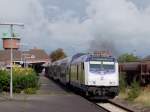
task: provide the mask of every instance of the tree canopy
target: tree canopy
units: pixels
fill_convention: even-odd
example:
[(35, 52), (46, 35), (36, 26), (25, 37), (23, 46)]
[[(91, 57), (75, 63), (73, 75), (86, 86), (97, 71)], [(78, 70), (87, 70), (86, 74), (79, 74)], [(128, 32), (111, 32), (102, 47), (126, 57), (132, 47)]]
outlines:
[(131, 62), (138, 61), (140, 59), (138, 57), (132, 54), (126, 53), (122, 54), (120, 57), (119, 55), (118, 61), (121, 62)]
[(56, 61), (60, 59), (62, 59), (68, 56), (66, 54), (62, 48), (59, 48), (51, 52), (50, 57), (50, 58), (52, 62)]

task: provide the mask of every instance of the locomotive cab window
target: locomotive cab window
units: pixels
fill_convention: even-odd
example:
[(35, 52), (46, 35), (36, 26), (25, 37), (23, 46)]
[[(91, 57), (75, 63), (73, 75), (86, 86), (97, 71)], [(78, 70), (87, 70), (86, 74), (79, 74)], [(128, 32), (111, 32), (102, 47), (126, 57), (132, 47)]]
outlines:
[(101, 67), (105, 70), (114, 70), (115, 68), (115, 63), (113, 62), (103, 62), (102, 66), (104, 67)]
[(99, 71), (101, 68), (101, 62), (92, 61), (91, 63), (90, 61), (90, 71)]
[(99, 61), (90, 61), (90, 71), (114, 71), (115, 69), (115, 62), (112, 60), (101, 60)]

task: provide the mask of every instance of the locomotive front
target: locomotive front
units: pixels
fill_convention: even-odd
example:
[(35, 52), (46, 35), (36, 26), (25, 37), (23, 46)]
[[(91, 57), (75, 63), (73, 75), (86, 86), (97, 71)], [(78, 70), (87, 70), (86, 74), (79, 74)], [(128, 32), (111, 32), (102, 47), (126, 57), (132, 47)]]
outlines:
[(97, 55), (93, 54), (95, 55), (90, 55), (88, 59), (85, 64), (87, 69), (85, 74), (87, 74), (86, 79), (86, 86), (87, 84), (89, 88), (88, 89), (89, 93), (91, 92), (92, 94), (105, 97), (109, 97), (109, 96), (113, 98), (114, 97), (118, 94), (119, 80), (118, 63), (116, 59), (110, 56), (99, 54), (101, 55)]

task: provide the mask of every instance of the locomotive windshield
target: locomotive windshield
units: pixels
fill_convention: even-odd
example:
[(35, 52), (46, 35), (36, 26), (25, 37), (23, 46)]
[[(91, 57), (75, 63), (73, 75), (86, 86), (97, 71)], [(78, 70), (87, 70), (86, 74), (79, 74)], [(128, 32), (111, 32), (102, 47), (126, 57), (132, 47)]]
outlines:
[(115, 66), (114, 62), (103, 62), (102, 64), (102, 68), (105, 70), (114, 70)]
[(96, 71), (94, 72), (99, 71), (112, 72), (114, 72), (115, 68), (115, 64), (114, 60), (108, 59), (109, 60), (103, 59), (105, 60), (100, 59), (98, 60), (91, 60), (90, 63), (90, 71)]

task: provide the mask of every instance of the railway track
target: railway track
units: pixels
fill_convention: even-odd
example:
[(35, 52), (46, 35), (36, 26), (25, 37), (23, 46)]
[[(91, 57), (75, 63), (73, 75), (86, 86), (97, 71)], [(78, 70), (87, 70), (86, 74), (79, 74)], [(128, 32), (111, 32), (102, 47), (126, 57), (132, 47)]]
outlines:
[(103, 108), (105, 111), (110, 112), (138, 112), (134, 110), (126, 107), (122, 105), (116, 103), (110, 100), (109, 100), (105, 102), (99, 102), (95, 104), (101, 108)]

